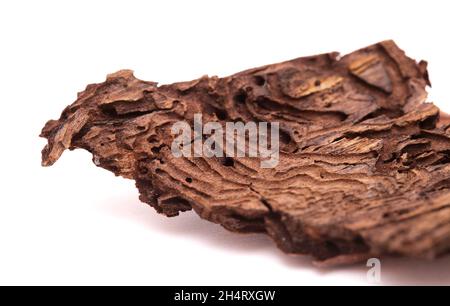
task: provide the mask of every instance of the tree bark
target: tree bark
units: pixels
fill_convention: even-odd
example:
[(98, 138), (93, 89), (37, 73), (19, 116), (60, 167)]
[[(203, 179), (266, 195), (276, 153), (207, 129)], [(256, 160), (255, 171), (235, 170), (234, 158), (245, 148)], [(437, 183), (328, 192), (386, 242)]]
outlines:
[[(123, 177), (135, 180), (142, 201), (148, 203), (160, 213), (171, 217), (192, 209), (203, 218), (219, 224), (232, 231), (266, 233), (287, 253), (310, 254), (323, 265), (353, 262), (371, 256), (394, 255), (430, 259), (450, 252), (450, 141), (447, 116), (440, 120), (439, 108), (426, 101), (426, 87), (429, 82), (425, 62), (417, 63), (408, 57), (391, 41), (385, 41), (341, 57), (335, 53), (300, 58), (285, 62), (248, 70), (223, 78), (205, 76), (192, 81), (159, 86), (155, 83), (136, 79), (131, 71), (125, 70), (109, 75), (104, 83), (90, 85), (78, 95), (78, 99), (64, 110), (59, 120), (50, 120), (43, 129), (41, 136), (49, 139), (42, 158), (44, 166), (52, 165), (66, 149), (82, 148), (92, 153), (94, 163)], [(183, 119), (192, 124), (195, 113), (202, 113), (204, 122), (280, 122), (280, 163), (273, 169), (261, 169), (260, 158), (240, 157), (229, 158), (184, 157), (175, 159), (170, 149), (174, 136), (171, 132), (172, 124)]]

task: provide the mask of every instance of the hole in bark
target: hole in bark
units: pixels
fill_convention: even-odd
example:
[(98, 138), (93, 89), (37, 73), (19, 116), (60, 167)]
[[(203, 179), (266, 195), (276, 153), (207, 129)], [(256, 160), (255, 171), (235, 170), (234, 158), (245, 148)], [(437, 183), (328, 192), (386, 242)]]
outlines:
[(151, 150), (153, 153), (158, 154), (160, 152), (161, 148), (159, 147), (152, 147)]
[(388, 157), (384, 160), (383, 161), (384, 164), (387, 164), (392, 162), (396, 160), (397, 158), (396, 154), (391, 154), (390, 157)]
[(246, 92), (242, 90), (241, 90), (233, 97), (235, 98), (233, 98), (236, 103), (242, 104), (246, 102), (247, 96)]
[(279, 136), (280, 150), (284, 151), (285, 152), (291, 152), (291, 153), (297, 148), (297, 144), (296, 143), (292, 138), (289, 133), (286, 132), (280, 129), (279, 132)]
[(331, 142), (334, 143), (339, 142), (341, 140), (345, 138), (345, 136), (341, 136), (336, 138)]
[(225, 157), (222, 163), (224, 166), (228, 167), (232, 167), (234, 166), (234, 162), (233, 158), (227, 157)]
[(257, 86), (261, 86), (265, 85), (266, 81), (264, 77), (260, 76), (254, 76), (254, 82)]
[(216, 108), (215, 113), (216, 115), (219, 120), (226, 120), (228, 118), (228, 114), (225, 110), (217, 109)]
[(332, 241), (329, 241), (329, 240), (325, 242), (326, 249), (327, 249), (329, 253), (334, 254), (338, 254), (339, 252), (339, 248), (337, 244)]
[(419, 123), (420, 127), (420, 128), (425, 129), (431, 129), (435, 128), (438, 117), (438, 115), (430, 117), (423, 121)]
[(316, 80), (314, 83), (315, 86), (318, 87), (321, 85), (321, 81), (320, 80)]
[(103, 113), (108, 116), (114, 117), (118, 115), (115, 109), (115, 108), (110, 105), (105, 105), (101, 107)]
[(158, 138), (157, 140), (156, 136), (151, 136), (146, 140), (150, 143), (153, 144), (158, 143)]
[(289, 134), (285, 132), (280, 130), (280, 143), (281, 141), (284, 145), (288, 145), (292, 140)]
[(193, 179), (190, 177), (186, 177), (185, 181), (188, 183), (192, 183)]

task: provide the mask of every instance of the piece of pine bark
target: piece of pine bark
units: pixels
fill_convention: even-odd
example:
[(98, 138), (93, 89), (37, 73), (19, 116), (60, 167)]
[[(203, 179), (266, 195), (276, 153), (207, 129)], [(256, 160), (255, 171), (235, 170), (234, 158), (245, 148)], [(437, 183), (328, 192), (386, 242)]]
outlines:
[[(429, 84), (425, 61), (418, 63), (408, 57), (391, 41), (385, 41), (341, 57), (336, 53), (306, 57), (245, 71), (223, 78), (206, 76), (192, 81), (159, 86), (155, 83), (138, 80), (127, 70), (111, 74), (104, 83), (89, 85), (73, 104), (64, 110), (59, 120), (51, 120), (44, 127), (41, 135), (49, 140), (43, 151), (43, 166), (52, 165), (66, 149), (83, 148), (92, 153), (94, 163), (123, 177), (135, 180), (142, 200), (166, 216), (176, 216), (181, 212), (193, 209), (203, 218), (219, 224), (232, 231), (266, 233), (287, 253), (310, 254), (324, 265), (351, 262), (370, 256), (394, 255), (423, 258), (434, 258), (450, 252), (450, 139), (447, 121), (439, 121), (439, 108), (426, 102), (425, 86)], [(183, 119), (192, 124), (194, 113), (202, 113), (204, 122), (216, 121), (222, 123), (230, 121), (280, 122), (281, 149), (279, 165), (272, 169), (261, 169), (259, 158), (174, 158), (170, 149), (174, 137), (171, 132), (172, 124)]]

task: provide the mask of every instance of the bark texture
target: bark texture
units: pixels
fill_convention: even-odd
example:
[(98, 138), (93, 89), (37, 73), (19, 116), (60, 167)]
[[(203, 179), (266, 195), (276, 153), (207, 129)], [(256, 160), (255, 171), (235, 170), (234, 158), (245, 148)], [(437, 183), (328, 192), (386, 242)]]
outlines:
[[(148, 203), (160, 213), (171, 217), (192, 209), (202, 217), (237, 232), (260, 232), (269, 234), (281, 249), (287, 253), (310, 254), (323, 264), (339, 264), (387, 254), (411, 257), (434, 258), (450, 252), (450, 136), (446, 118), (440, 119), (439, 109), (426, 101), (426, 88), (429, 84), (425, 62), (416, 63), (391, 41), (385, 41), (341, 57), (336, 52), (301, 58), (245, 71), (223, 78), (205, 76), (192, 81), (159, 86), (155, 83), (136, 79), (131, 71), (125, 70), (109, 75), (104, 83), (90, 85), (78, 95), (78, 99), (64, 110), (59, 120), (49, 120), (40, 134), (49, 140), (42, 154), (43, 166), (52, 165), (66, 149), (83, 148), (92, 153), (94, 163), (121, 176), (135, 180), (142, 201)], [(170, 150), (173, 137), (170, 126), (181, 119), (192, 123), (194, 113), (202, 113), (204, 121), (280, 122), (281, 153), (278, 166), (272, 169), (261, 169), (259, 158), (175, 158)]]

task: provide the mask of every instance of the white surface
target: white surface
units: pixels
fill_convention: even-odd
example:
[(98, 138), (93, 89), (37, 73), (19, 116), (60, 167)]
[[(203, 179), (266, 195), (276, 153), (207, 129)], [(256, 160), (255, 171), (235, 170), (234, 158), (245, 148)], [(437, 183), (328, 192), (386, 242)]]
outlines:
[[(40, 152), (46, 141), (37, 137), (47, 119), (58, 118), (63, 108), (75, 100), (76, 93), (92, 82), (102, 82), (107, 74), (123, 68), (134, 69), (137, 77), (163, 83), (193, 79), (206, 73), (224, 76), (244, 69), (297, 57), (336, 50), (345, 53), (391, 37), (412, 57), (428, 60), (433, 87), (430, 100), (450, 112), (448, 88), (449, 54), (448, 31), (450, 24), (448, 1), (272, 1), (77, 1), (0, 1), (0, 31), (1, 171), (2, 185), (0, 195), (0, 284), (53, 284), (262, 285), (367, 284), (365, 265), (323, 271), (311, 266), (309, 258), (287, 256), (278, 251), (269, 239), (261, 235), (246, 236), (229, 233), (218, 226), (198, 219), (192, 212), (170, 220), (158, 215), (149, 207), (140, 203), (133, 182), (118, 178), (92, 164), (90, 155), (85, 151), (66, 152), (53, 168), (40, 168)], [(450, 284), (450, 257), (433, 263), (398, 260), (383, 261), (382, 277), (385, 284)]]

